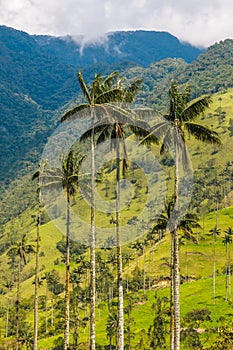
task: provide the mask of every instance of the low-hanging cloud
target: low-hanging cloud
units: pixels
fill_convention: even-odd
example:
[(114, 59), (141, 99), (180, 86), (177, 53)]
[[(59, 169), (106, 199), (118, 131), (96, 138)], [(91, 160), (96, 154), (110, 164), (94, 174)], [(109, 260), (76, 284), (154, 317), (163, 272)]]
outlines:
[(186, 0), (170, 0), (166, 1), (156, 0), (103, 0), (99, 1), (95, 0), (14, 0), (10, 1), (0, 0), (0, 23), (22, 30), (32, 34), (71, 35), (84, 35), (86, 41), (94, 40), (100, 37), (105, 33), (117, 30), (130, 30), (141, 29), (167, 31), (175, 35), (181, 40), (189, 42), (195, 45), (204, 46), (208, 46), (217, 41), (233, 37), (232, 17), (233, 11), (233, 2), (230, 0), (194, 0), (190, 2)]

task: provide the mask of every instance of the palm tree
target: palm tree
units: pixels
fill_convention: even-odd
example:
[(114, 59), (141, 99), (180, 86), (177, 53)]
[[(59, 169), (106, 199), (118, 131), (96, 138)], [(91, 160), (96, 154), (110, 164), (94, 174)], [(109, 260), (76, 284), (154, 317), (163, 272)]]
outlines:
[(129, 279), (129, 267), (130, 261), (134, 260), (133, 259), (133, 255), (131, 251), (126, 252), (123, 256), (123, 260), (125, 263), (126, 265), (127, 263), (127, 269), (126, 284), (126, 291), (128, 295)]
[(91, 230), (90, 237), (91, 241), (90, 248), (91, 255), (90, 259), (91, 263), (91, 283), (90, 290), (91, 294), (90, 311), (90, 349), (95, 350), (95, 310), (96, 278), (95, 255), (96, 236), (95, 229), (95, 198), (94, 194), (95, 176), (95, 146), (94, 133), (95, 135), (94, 126), (95, 120), (100, 118), (100, 113), (105, 112), (105, 104), (121, 100), (122, 92), (117, 86), (113, 86), (118, 73), (114, 72), (107, 77), (106, 78), (99, 75), (95, 75), (92, 85), (90, 89), (85, 82), (81, 70), (78, 73), (78, 80), (86, 102), (79, 105), (73, 108), (64, 114), (61, 119), (61, 122), (68, 121), (78, 117), (78, 113), (82, 111), (90, 111), (91, 121), (91, 194), (90, 198), (91, 206)]
[(221, 230), (216, 226), (213, 229), (209, 230), (210, 233), (213, 237), (214, 242), (213, 255), (213, 281), (212, 292), (213, 304), (215, 304), (216, 286), (216, 244), (217, 236), (220, 235)]
[(224, 231), (225, 233), (225, 235), (223, 239), (223, 242), (226, 247), (226, 300), (232, 301), (231, 300), (231, 263), (230, 246), (231, 242), (232, 244), (232, 239), (233, 231), (231, 227), (229, 227)]
[(127, 106), (132, 103), (136, 95), (140, 88), (141, 83), (141, 79), (135, 79), (133, 82), (125, 86), (122, 84), (122, 80), (118, 80), (116, 84), (121, 93), (117, 97), (115, 100), (118, 104), (114, 106), (108, 104), (104, 104), (107, 117), (102, 116), (92, 127), (92, 128), (82, 135), (81, 140), (89, 139), (94, 134), (96, 134), (96, 143), (98, 144), (108, 139), (110, 140), (110, 149), (115, 150), (116, 160), (116, 195), (115, 218), (113, 222), (116, 226), (116, 236), (117, 258), (118, 276), (117, 280), (118, 288), (118, 334), (117, 349), (122, 350), (124, 347), (124, 320), (123, 297), (122, 259), (120, 228), (120, 188), (121, 170), (120, 163), (122, 157), (122, 175), (125, 176), (127, 168), (127, 153), (125, 140), (127, 133), (133, 134), (140, 137), (145, 137), (148, 133), (148, 127), (147, 123), (139, 119), (136, 113), (135, 113)]
[(16, 303), (16, 349), (18, 350), (19, 348), (19, 314), (20, 298), (20, 294), (21, 276), (23, 265), (24, 267), (27, 263), (26, 255), (34, 251), (34, 246), (28, 243), (27, 242), (26, 235), (27, 234), (23, 235), (22, 239), (9, 249), (7, 253), (9, 257), (18, 257), (18, 271), (17, 282)]
[(209, 143), (220, 145), (221, 143), (217, 133), (195, 122), (195, 120), (209, 105), (212, 99), (208, 96), (200, 97), (194, 100), (190, 100), (190, 87), (187, 85), (182, 92), (175, 81), (173, 79), (169, 91), (169, 96), (170, 104), (169, 113), (163, 116), (165, 120), (154, 125), (151, 129), (152, 134), (154, 133), (158, 133), (163, 141), (161, 149), (161, 153), (165, 151), (166, 148), (170, 148), (174, 149), (175, 158), (174, 191), (175, 203), (172, 217), (169, 224), (172, 237), (172, 262), (174, 274), (173, 276), (174, 320), (174, 340), (171, 345), (172, 350), (180, 350), (180, 295), (179, 291), (180, 281), (179, 242), (178, 237), (178, 222), (180, 218), (180, 202), (179, 197), (181, 185), (180, 180), (180, 167), (187, 168), (187, 152), (185, 142), (185, 134), (186, 132), (198, 140)]
[[(174, 337), (173, 339), (175, 322), (174, 317), (174, 259), (174, 255), (173, 251), (174, 247), (174, 237), (171, 231), (171, 253), (170, 260), (171, 258), (170, 265), (170, 280), (171, 284), (170, 293), (170, 319), (171, 349), (174, 349)], [(165, 203), (165, 208), (163, 213), (161, 214), (156, 223), (151, 230), (152, 234), (162, 230), (164, 233), (168, 227), (169, 229), (169, 223), (173, 214), (174, 209), (175, 205), (175, 196), (170, 197)], [(195, 213), (187, 212), (181, 220), (177, 224), (177, 234), (182, 231), (183, 236), (191, 238), (195, 241), (195, 238), (193, 233), (193, 229), (200, 227), (198, 221), (198, 217)], [(178, 245), (179, 243), (179, 236), (178, 239)]]
[[(10, 300), (8, 296), (7, 304), (6, 313), (6, 317), (5, 334), (5, 338), (9, 337), (8, 336), (9, 320), (9, 312)], [(13, 285), (13, 281), (11, 280), (7, 280), (4, 285), (7, 289), (8, 292), (12, 289)]]
[[(119, 106), (119, 102), (127, 103), (131, 103), (141, 84), (141, 80), (137, 79), (127, 86), (123, 88), (122, 81), (119, 77), (118, 72), (114, 72), (105, 78), (98, 75), (95, 78), (91, 89), (88, 89), (83, 79), (81, 72), (78, 75), (80, 85), (84, 95), (87, 99), (87, 103), (78, 106), (64, 115), (62, 121), (67, 120), (76, 113), (86, 108), (90, 108), (91, 112), (91, 128), (81, 138), (81, 140), (91, 138), (91, 153), (92, 157), (91, 168), (91, 230), (91, 260), (92, 262), (91, 277), (91, 344), (95, 343), (93, 339), (94, 329), (94, 292), (95, 266), (94, 268), (95, 240), (94, 210), (95, 205), (94, 194), (94, 177), (95, 169), (94, 158), (95, 134), (99, 134), (96, 143), (104, 141), (108, 136), (112, 141), (112, 146), (116, 151), (116, 174), (117, 186), (116, 190), (117, 194), (116, 199), (116, 235), (118, 238), (117, 245), (118, 257), (118, 282), (120, 299), (119, 306), (120, 313), (119, 322), (123, 325), (123, 287), (119, 287), (122, 285), (122, 263), (120, 241), (119, 226), (120, 210), (119, 212), (120, 194), (120, 144), (122, 144), (124, 155), (126, 154), (124, 141), (122, 143), (123, 137), (122, 122), (119, 122), (119, 114), (126, 124), (129, 120), (130, 113), (126, 111), (125, 106)], [(124, 336), (123, 326), (119, 327), (120, 339)], [(123, 173), (126, 169), (126, 160), (123, 156)], [(118, 101), (118, 106), (111, 104)], [(124, 344), (122, 339), (118, 344)], [(97, 123), (94, 122), (97, 117)]]
[(55, 186), (60, 183), (62, 183), (62, 186), (65, 191), (66, 195), (66, 253), (65, 264), (66, 268), (65, 277), (65, 319), (64, 342), (64, 350), (67, 350), (69, 347), (69, 334), (70, 312), (70, 216), (71, 198), (75, 195), (78, 184), (79, 178), (79, 170), (82, 162), (85, 156), (71, 150), (68, 154), (62, 157), (62, 164), (61, 168), (51, 169), (45, 169), (41, 179), (42, 181), (42, 186), (46, 187), (50, 187)]
[(41, 209), (42, 205), (41, 196), (41, 189), (39, 185), (39, 177), (43, 175), (44, 168), (46, 163), (41, 163), (43, 164), (39, 164), (39, 170), (34, 173), (31, 180), (38, 179), (38, 190), (37, 188), (38, 196), (38, 208), (36, 220), (37, 233), (36, 236), (36, 255), (35, 274), (35, 278), (34, 283), (35, 287), (34, 296), (34, 331), (33, 346), (33, 350), (37, 350), (38, 330), (38, 296), (39, 278), (38, 273), (39, 275), (39, 258), (40, 240), (40, 236), (41, 214)]

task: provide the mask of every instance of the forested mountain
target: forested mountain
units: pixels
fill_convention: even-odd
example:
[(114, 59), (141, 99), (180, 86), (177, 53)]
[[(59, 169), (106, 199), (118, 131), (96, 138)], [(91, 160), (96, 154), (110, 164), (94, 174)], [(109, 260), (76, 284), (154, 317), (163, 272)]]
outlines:
[(57, 57), (61, 62), (79, 67), (86, 67), (98, 63), (116, 64), (120, 61), (126, 61), (133, 62), (138, 65), (145, 67), (152, 63), (169, 57), (174, 58), (182, 58), (187, 62), (191, 62), (205, 50), (194, 47), (189, 44), (180, 42), (176, 37), (166, 32), (146, 31), (139, 30), (135, 31), (117, 32), (110, 33), (93, 43), (83, 42), (83, 38), (80, 36), (75, 39), (69, 36), (63, 37), (41, 36), (33, 36), (37, 42), (49, 55)]
[(76, 44), (69, 38), (57, 38), (45, 36), (35, 36), (1, 25), (0, 30), (0, 90), (1, 98), (0, 102), (1, 132), (0, 144), (1, 148), (0, 160), (1, 164), (0, 175), (1, 189), (16, 174), (26, 174), (28, 167), (39, 160), (40, 153), (47, 138), (59, 122), (62, 113), (70, 102), (77, 100), (79, 89), (77, 81), (77, 70), (82, 69), (87, 82), (92, 80), (95, 73), (107, 74), (117, 69), (129, 79), (137, 77), (143, 78), (143, 89), (136, 102), (139, 105), (155, 106), (161, 108), (166, 105), (167, 89), (172, 78), (176, 78), (179, 83), (191, 82), (195, 96), (205, 92), (212, 92), (232, 86), (233, 76), (233, 64), (232, 60), (233, 40), (227, 40), (214, 45), (207, 49), (204, 53), (200, 50), (179, 42), (176, 38), (167, 33), (147, 32), (142, 31), (130, 32), (119, 32), (111, 34), (106, 44), (94, 44), (84, 47), (80, 56), (80, 45)]
[[(174, 161), (168, 151), (160, 155), (161, 145), (149, 145), (148, 150), (161, 166), (161, 170), (145, 159), (148, 153), (141, 154), (147, 168), (141, 169), (133, 153), (138, 153), (139, 147), (127, 147), (128, 165), (126, 181), (121, 178), (119, 166), (110, 160), (97, 175), (96, 187), (99, 198), (109, 205), (104, 212), (96, 201), (95, 220), (96, 233), (100, 229), (109, 236), (98, 236), (94, 262), (96, 266), (95, 283), (96, 291), (90, 293), (90, 282), (93, 278), (89, 247), (90, 209), (83, 195), (88, 186), (85, 171), (84, 188), (68, 187), (71, 177), (77, 185), (77, 175), (72, 162), (63, 163), (62, 173), (48, 170), (45, 177), (56, 174), (49, 192), (57, 201), (49, 208), (41, 205), (37, 182), (32, 180), (32, 175), (38, 169), (38, 162), (46, 140), (56, 128), (64, 111), (82, 101), (77, 80), (77, 70), (82, 69), (85, 82), (91, 83), (96, 72), (105, 75), (117, 69), (126, 79), (125, 84), (135, 78), (143, 78), (142, 89), (134, 103), (138, 107), (154, 107), (164, 113), (168, 111), (168, 88), (177, 86), (177, 95), (173, 95), (183, 113), (187, 95), (180, 93), (187, 82), (192, 86), (193, 98), (211, 92), (212, 103), (204, 112), (198, 115), (197, 124), (191, 125), (193, 136), (188, 134), (185, 139), (192, 166), (193, 184), (186, 214), (179, 223), (179, 236), (176, 240), (180, 259), (181, 284), (176, 283), (181, 290), (181, 350), (193, 349), (220, 350), (232, 349), (232, 303), (231, 286), (232, 264), (229, 246), (232, 242), (233, 194), (233, 164), (232, 160), (233, 134), (232, 100), (233, 96), (233, 40), (226, 40), (210, 47), (204, 52), (179, 43), (177, 39), (166, 33), (142, 32), (119, 32), (110, 35), (108, 42), (85, 46), (75, 44), (70, 38), (57, 38), (45, 36), (34, 36), (6, 27), (0, 27), (0, 95), (0, 130), (1, 134), (0, 173), (1, 188), (0, 203), (0, 348), (9, 349), (15, 348), (30, 349), (38, 334), (38, 349), (64, 349), (63, 335), (68, 313), (70, 326), (68, 332), (73, 348), (89, 349), (90, 306), (91, 296), (96, 296), (96, 349), (116, 349), (120, 320), (118, 310), (121, 278), (124, 291), (124, 315), (125, 349), (145, 349), (168, 348), (173, 316), (175, 262), (173, 233), (167, 223), (176, 209), (172, 200), (164, 203), (174, 193)], [(75, 195), (68, 200), (76, 217), (70, 216), (70, 206), (60, 207), (63, 198), (54, 191), (59, 179), (65, 184), (64, 189)], [(207, 125), (212, 136), (217, 131), (222, 144), (206, 144), (194, 139)], [(117, 231), (123, 232), (124, 225), (128, 227), (127, 238), (122, 247), (113, 247)], [(115, 183), (122, 179), (121, 201), (115, 206), (120, 196)], [(152, 197), (150, 183), (159, 185)], [(183, 173), (182, 183), (186, 189), (189, 180)], [(120, 219), (116, 217), (118, 204), (122, 204)], [(66, 311), (67, 300), (70, 305), (70, 313)], [(166, 188), (159, 196), (162, 183)], [(162, 213), (155, 214), (160, 205)], [(61, 135), (61, 143), (65, 140), (66, 135)], [(170, 83), (174, 77), (178, 84)], [(39, 319), (36, 330), (34, 320)]]

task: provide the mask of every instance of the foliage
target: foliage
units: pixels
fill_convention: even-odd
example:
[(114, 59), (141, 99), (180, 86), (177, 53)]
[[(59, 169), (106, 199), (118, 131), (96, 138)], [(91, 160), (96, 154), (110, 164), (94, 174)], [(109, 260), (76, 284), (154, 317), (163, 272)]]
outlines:
[[(70, 249), (71, 261), (76, 261), (77, 257), (77, 256), (81, 255), (86, 252), (87, 247), (82, 244), (82, 243), (71, 240), (70, 243)], [(56, 247), (65, 257), (66, 251), (66, 244), (64, 239), (62, 239), (62, 240), (56, 243)]]
[(167, 349), (166, 342), (166, 337), (168, 333), (169, 317), (169, 302), (167, 298), (161, 298), (156, 295), (155, 296), (155, 301), (152, 306), (153, 312), (154, 312), (154, 316), (153, 325), (149, 327), (149, 331), (148, 332), (150, 336), (151, 341), (149, 346), (153, 349)]
[(232, 324), (228, 325), (224, 325), (220, 327), (218, 333), (218, 337), (216, 341), (214, 342), (212, 346), (207, 349), (212, 350), (231, 350), (233, 346), (233, 331)]

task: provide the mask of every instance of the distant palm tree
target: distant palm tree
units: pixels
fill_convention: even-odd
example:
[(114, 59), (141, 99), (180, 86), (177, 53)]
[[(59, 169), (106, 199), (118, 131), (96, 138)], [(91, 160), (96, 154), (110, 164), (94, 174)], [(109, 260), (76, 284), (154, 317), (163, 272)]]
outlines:
[(65, 264), (66, 268), (65, 287), (65, 320), (64, 343), (64, 350), (67, 350), (69, 347), (69, 334), (70, 312), (70, 215), (71, 199), (75, 194), (78, 186), (79, 178), (79, 170), (82, 162), (85, 156), (76, 151), (70, 150), (68, 154), (62, 157), (62, 164), (61, 168), (51, 169), (45, 168), (42, 177), (42, 186), (51, 187), (55, 186), (59, 183), (62, 183), (62, 186), (65, 191), (66, 195), (66, 253)]
[(132, 262), (133, 258), (133, 253), (130, 251), (126, 252), (123, 256), (123, 260), (127, 265), (127, 269), (126, 284), (126, 291), (128, 294), (129, 282), (129, 265), (131, 260)]
[[(10, 300), (8, 296), (7, 304), (6, 313), (6, 317), (5, 334), (5, 338), (9, 337), (8, 336), (9, 320), (9, 308)], [(4, 285), (7, 289), (8, 293), (12, 288), (13, 286), (13, 281), (11, 280), (7, 280)]]
[(28, 243), (27, 242), (26, 235), (27, 234), (23, 235), (22, 239), (10, 248), (7, 253), (9, 257), (13, 257), (13, 256), (18, 258), (18, 271), (17, 282), (16, 303), (16, 349), (18, 350), (19, 348), (19, 316), (20, 296), (21, 276), (23, 265), (24, 267), (27, 263), (27, 259), (26, 258), (27, 254), (34, 252), (34, 246)]
[(230, 248), (230, 244), (232, 244), (233, 229), (230, 227), (229, 227), (224, 231), (225, 233), (225, 235), (223, 239), (223, 242), (226, 247), (226, 300), (232, 301), (231, 300), (231, 259)]
[(94, 126), (96, 119), (100, 120), (100, 113), (105, 113), (106, 109), (106, 104), (121, 100), (122, 92), (114, 83), (118, 73), (114, 72), (106, 77), (100, 76), (99, 74), (95, 76), (91, 87), (88, 87), (85, 82), (81, 70), (78, 73), (78, 79), (81, 89), (86, 100), (86, 103), (83, 103), (73, 108), (64, 114), (61, 119), (62, 122), (68, 121), (73, 119), (79, 117), (78, 113), (82, 111), (90, 111), (91, 125), (91, 194), (90, 198), (91, 204), (91, 243), (90, 247), (91, 255), (90, 259), (91, 261), (91, 286), (90, 290), (91, 294), (90, 311), (90, 350), (95, 350), (95, 306), (96, 284), (95, 250), (96, 241), (95, 226), (95, 198), (94, 194), (95, 176), (95, 143), (94, 134), (95, 136)]
[(200, 97), (194, 100), (190, 100), (190, 89), (188, 85), (181, 91), (175, 81), (173, 79), (169, 91), (170, 108), (168, 114), (163, 115), (165, 122), (157, 123), (151, 128), (151, 132), (159, 134), (163, 142), (162, 141), (161, 154), (168, 148), (171, 147), (174, 149), (175, 159), (174, 191), (175, 203), (173, 214), (173, 218), (170, 223), (170, 230), (172, 237), (172, 261), (174, 272), (173, 278), (174, 304), (174, 332), (171, 337), (171, 350), (180, 350), (180, 292), (179, 294), (180, 279), (179, 243), (177, 226), (180, 214), (179, 210), (180, 166), (187, 167), (187, 154), (185, 142), (185, 134), (186, 132), (198, 140), (219, 145), (221, 144), (220, 140), (217, 133), (199, 124), (195, 123), (195, 120), (209, 105), (212, 99), (208, 96)]
[(213, 304), (215, 304), (216, 286), (216, 246), (217, 236), (220, 235), (221, 231), (216, 225), (213, 229), (209, 230), (210, 233), (213, 237), (214, 242), (213, 255), (213, 279), (212, 292)]
[[(196, 214), (191, 212), (187, 212), (177, 225), (177, 235), (180, 231), (182, 234), (182, 236), (191, 238), (195, 242), (195, 238), (193, 233), (193, 229), (200, 227), (198, 222), (199, 218)], [(169, 223), (174, 210), (175, 204), (175, 196), (170, 197), (165, 203), (165, 208), (163, 213), (159, 217), (156, 223), (152, 228), (152, 234), (162, 230), (162, 232), (169, 228)], [(174, 331), (174, 265), (173, 258), (174, 260), (173, 248), (174, 250), (173, 241), (173, 237), (171, 234), (171, 244), (170, 279), (171, 283), (170, 296), (170, 306), (171, 314), (170, 325), (171, 335)], [(180, 244), (180, 242), (177, 243)], [(178, 240), (179, 242), (179, 237)]]

